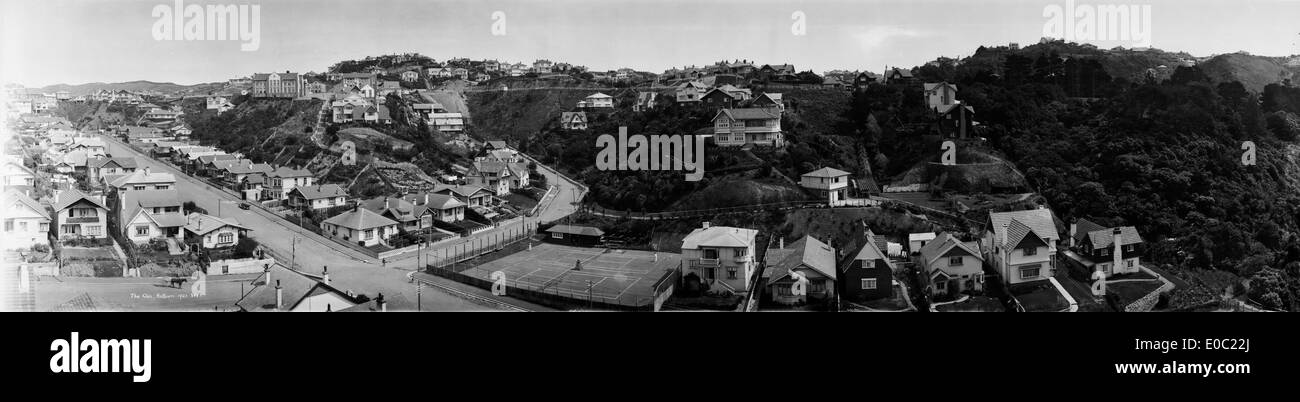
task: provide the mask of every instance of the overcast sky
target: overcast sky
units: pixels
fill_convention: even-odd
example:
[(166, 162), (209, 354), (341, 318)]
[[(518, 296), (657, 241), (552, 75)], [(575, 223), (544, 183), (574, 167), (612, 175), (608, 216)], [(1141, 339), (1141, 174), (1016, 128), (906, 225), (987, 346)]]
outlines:
[[(980, 45), (1031, 44), (1044, 35), (1044, 7), (1066, 1), (965, 0), (753, 1), (700, 0), (686, 1), (556, 0), (507, 1), (385, 0), (260, 0), (190, 0), (184, 5), (260, 4), (260, 49), (242, 52), (238, 41), (157, 41), (151, 33), (157, 19), (150, 15), (155, 6), (175, 2), (123, 0), (1, 0), (0, 5), (3, 80), (33, 87), (59, 83), (114, 82), (141, 80), (187, 84), (217, 81), (263, 71), (322, 71), (338, 60), (399, 52), (418, 52), (440, 61), (454, 57), (530, 62), (541, 57), (605, 70), (626, 67), (655, 72), (674, 66), (707, 64), (723, 59), (748, 59), (761, 63), (790, 63), (800, 70), (861, 69), (880, 71), (886, 66), (915, 66), (940, 56), (966, 56)], [(1190, 1), (1133, 1), (1151, 6), (1151, 46), (1200, 56), (1244, 50), (1259, 55), (1282, 56), (1300, 53), (1300, 0)], [(806, 18), (806, 36), (792, 34), (793, 14), (800, 10)], [(505, 36), (493, 36), (494, 11), (505, 12)], [(1135, 44), (1115, 41), (1085, 41), (1107, 47)], [(1076, 5), (1107, 3), (1077, 0)]]

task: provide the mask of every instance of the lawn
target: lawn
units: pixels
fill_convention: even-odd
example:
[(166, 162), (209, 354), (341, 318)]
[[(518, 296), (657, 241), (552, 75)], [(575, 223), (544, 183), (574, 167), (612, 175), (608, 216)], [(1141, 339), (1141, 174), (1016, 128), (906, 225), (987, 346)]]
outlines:
[(1107, 284), (1107, 292), (1118, 296), (1120, 304), (1124, 305), (1128, 305), (1154, 291), (1164, 284), (1160, 281), (1145, 281), (1141, 282), (1133, 282), (1111, 283)]

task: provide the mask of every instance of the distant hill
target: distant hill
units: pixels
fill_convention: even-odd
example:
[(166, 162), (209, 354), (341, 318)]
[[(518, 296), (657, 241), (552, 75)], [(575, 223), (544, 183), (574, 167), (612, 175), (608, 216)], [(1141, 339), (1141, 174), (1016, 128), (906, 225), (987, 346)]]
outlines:
[(196, 85), (184, 85), (167, 82), (157, 82), (139, 80), (130, 82), (112, 83), (105, 83), (99, 82), (73, 85), (69, 84), (57, 84), (38, 88), (39, 92), (50, 93), (60, 91), (67, 91), (74, 96), (92, 94), (101, 90), (108, 90), (112, 91), (125, 90), (133, 92), (147, 92), (163, 94), (201, 94), (222, 89), (227, 85), (223, 82), (194, 84)]
[(1240, 81), (1248, 90), (1260, 93), (1267, 84), (1279, 83), (1286, 79), (1293, 79), (1300, 70), (1300, 65), (1287, 67), (1287, 58), (1276, 58), (1235, 53), (1216, 56), (1198, 65), (1200, 69), (1211, 79), (1218, 83), (1234, 81)]

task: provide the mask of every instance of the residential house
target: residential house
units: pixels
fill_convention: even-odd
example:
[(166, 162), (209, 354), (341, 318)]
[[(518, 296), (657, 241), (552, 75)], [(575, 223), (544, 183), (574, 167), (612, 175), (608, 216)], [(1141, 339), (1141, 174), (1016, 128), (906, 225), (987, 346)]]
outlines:
[(82, 151), (85, 152), (88, 157), (105, 156), (106, 154), (106, 148), (102, 139), (95, 137), (78, 137), (73, 139), (73, 143), (67, 147), (66, 152)]
[(384, 217), (368, 209), (355, 207), (326, 220), (321, 224), (324, 234), (346, 241), (353, 242), (365, 247), (380, 245), (386, 245), (389, 237), (398, 233), (398, 222)]
[(49, 245), (49, 238), (51, 217), (45, 206), (14, 188), (7, 188), (4, 192), (4, 218), (3, 249), (26, 249), (38, 244)]
[(107, 238), (108, 234), (106, 228), (108, 210), (102, 196), (85, 194), (75, 189), (68, 189), (59, 193), (55, 204), (53, 208), (56, 213), (56, 218), (58, 226), (57, 236), (62, 239), (71, 238)]
[(302, 76), (296, 73), (287, 71), (283, 73), (257, 73), (252, 75), (252, 96), (257, 97), (293, 98), (305, 95), (305, 82)]
[(219, 174), (223, 181), (227, 186), (234, 187), (245, 180), (249, 175), (258, 174), (264, 175), (273, 171), (271, 165), (264, 163), (254, 163), (250, 160), (242, 159), (234, 163), (223, 165), (222, 170)]
[(588, 123), (586, 112), (562, 112), (561, 119), (561, 125), (563, 129), (572, 130), (585, 130), (588, 128), (587, 121)]
[(174, 189), (176, 180), (172, 174), (168, 173), (153, 173), (148, 166), (130, 173), (113, 179), (108, 184), (122, 194), (133, 191), (154, 190), (163, 190)]
[(948, 106), (956, 104), (957, 85), (945, 82), (937, 83), (924, 83), (923, 86), (926, 105), (927, 109), (937, 111), (942, 108), (944, 109)]
[[(836, 252), (833, 247), (810, 236), (806, 236), (791, 244), (789, 248), (768, 249), (766, 256), (767, 263), (763, 276), (767, 278), (766, 292), (771, 301), (779, 304), (794, 305), (816, 302), (835, 302), (837, 285)], [(802, 282), (803, 292), (796, 292), (794, 288), (798, 282)]]
[(450, 78), (454, 76), (453, 72), (451, 68), (446, 68), (434, 67), (426, 69), (426, 75), (430, 77), (441, 78)]
[(420, 75), (418, 71), (414, 70), (408, 70), (401, 73), (400, 77), (402, 81), (412, 82), (419, 81)]
[(457, 78), (461, 80), (469, 80), (469, 70), (465, 68), (458, 68), (452, 68), (452, 75)]
[(815, 194), (817, 198), (825, 200), (833, 206), (846, 199), (849, 179), (849, 173), (835, 168), (826, 167), (801, 175), (800, 186)]
[(781, 147), (785, 145), (780, 123), (780, 113), (774, 109), (756, 108), (741, 108), (737, 109), (721, 109), (713, 119), (714, 133), (713, 141), (720, 146), (730, 146), (759, 145)]
[[(417, 207), (416, 213), (421, 219), (420, 229), (431, 228), (434, 220), (450, 223), (465, 220), (465, 210), (468, 205), (449, 194), (425, 193), (407, 195), (402, 198)], [(418, 209), (423, 207), (423, 213)]]
[[(36, 175), (34, 171), (23, 164), (20, 160), (7, 158), (4, 163), (3, 178), (3, 184), (6, 186), (34, 186)], [(68, 169), (73, 169), (70, 164)], [(71, 171), (65, 173), (71, 173)]]
[(1055, 275), (1057, 246), (1060, 239), (1052, 212), (1048, 208), (1040, 207), (1036, 209), (990, 213), (985, 225), (986, 229), (982, 241), (982, 250), (986, 254), (985, 259), (1008, 285), (1044, 280)]
[(525, 188), (529, 186), (530, 174), (526, 163), (495, 160), (483, 159), (477, 160), (472, 163), (466, 176), (467, 184), (484, 187), (499, 196), (505, 196), (513, 189)]
[(531, 71), (538, 74), (549, 74), (552, 72), (553, 62), (543, 59), (542, 60), (538, 60), (533, 63)]
[(601, 93), (595, 93), (584, 98), (584, 100), (578, 102), (577, 107), (580, 108), (613, 108), (613, 97), (609, 95)]
[(397, 198), (385, 196), (381, 196), (361, 202), (361, 207), (379, 214), (398, 223), (399, 230), (411, 233), (418, 233), (432, 227), (432, 218), (425, 216), (426, 206), (419, 206), (403, 198)]
[(941, 106), (938, 110), (939, 118), (938, 127), (940, 134), (947, 138), (954, 138), (967, 139), (974, 131), (974, 127), (976, 123), (974, 120), (975, 109), (959, 101), (951, 105)]
[(236, 220), (232, 218), (221, 218), (196, 212), (188, 214), (184, 228), (186, 238), (189, 243), (197, 246), (202, 249), (216, 249), (232, 247), (238, 244), (241, 238), (246, 237), (250, 229), (242, 225)]
[(733, 108), (739, 105), (740, 99), (729, 93), (717, 87), (706, 92), (701, 98), (701, 105), (712, 110)]
[(412, 105), (412, 109), (421, 115), (427, 122), (432, 122), (433, 114), (447, 113), (447, 111), (443, 105), (434, 101), (433, 103), (417, 103)]
[(710, 88), (702, 82), (696, 81), (690, 81), (679, 85), (676, 89), (676, 99), (678, 103), (689, 103), (700, 102), (703, 96)]
[(931, 241), (922, 246), (915, 262), (918, 269), (929, 284), (927, 288), (932, 296), (940, 296), (944, 295), (954, 297), (960, 293), (975, 292), (982, 292), (984, 284), (983, 259), (977, 242), (963, 242), (945, 231)]
[(182, 211), (182, 202), (178, 189), (168, 190), (147, 190), (133, 191), (123, 194), (120, 204), (116, 206), (119, 218), (118, 223), (123, 236), (134, 243), (142, 244), (154, 239), (173, 238), (181, 241), (184, 237), (182, 229), (186, 224), (186, 218)]
[(795, 67), (791, 64), (783, 64), (775, 65), (765, 64), (757, 70), (758, 78), (763, 81), (785, 81), (797, 74)]
[(772, 108), (777, 109), (783, 112), (785, 110), (785, 106), (782, 93), (776, 93), (764, 92), (753, 100), (750, 106), (762, 108)]
[(287, 200), (292, 189), (299, 186), (309, 186), (313, 185), (315, 179), (310, 171), (303, 169), (296, 169), (285, 166), (281, 166), (266, 175), (268, 181), (265, 187), (267, 194), (264, 198), (278, 200)]
[(1080, 219), (1075, 223), (1070, 225), (1070, 246), (1081, 259), (1081, 263), (1088, 267), (1104, 273), (1107, 277), (1117, 274), (1128, 274), (1140, 272), (1141, 266), (1141, 257), (1145, 251), (1145, 242), (1135, 226), (1105, 227), (1085, 219)]
[(702, 228), (695, 229), (683, 239), (682, 249), (683, 265), (683, 280), (685, 288), (702, 287), (712, 292), (726, 290), (734, 293), (750, 291), (756, 264), (755, 259), (757, 230), (722, 226), (711, 226), (706, 221)]
[(462, 203), (470, 207), (481, 206), (487, 206), (492, 204), (491, 200), (494, 192), (476, 185), (438, 185), (432, 193), (452, 196)]
[(327, 270), (320, 275), (310, 274), (275, 264), (267, 269), (264, 275), (253, 281), (254, 287), (235, 304), (243, 312), (324, 312), (341, 311), (355, 307), (363, 303), (349, 291), (340, 290), (332, 285)]
[(841, 293), (842, 299), (849, 301), (866, 301), (893, 297), (893, 274), (895, 266), (886, 253), (887, 249), (887, 243), (884, 238), (878, 238), (871, 230), (866, 229), (862, 244), (853, 258), (843, 265), (840, 272)]
[(346, 205), (348, 194), (339, 184), (321, 184), (301, 186), (297, 186), (291, 189), (288, 198), (290, 206), (296, 210), (303, 210), (307, 209), (316, 210), (323, 210)]
[(373, 109), (374, 119), (378, 119), (378, 111), (368, 97), (362, 95), (352, 94), (343, 99), (331, 102), (332, 121), (335, 123), (344, 123), (351, 122), (355, 120), (366, 120), (367, 116)]
[(896, 67), (888, 70), (884, 78), (886, 83), (893, 85), (910, 85), (915, 82), (915, 78), (910, 70), (902, 69)]
[(87, 178), (92, 183), (100, 183), (102, 178), (110, 176), (116, 176), (127, 175), (135, 172), (137, 168), (136, 160), (132, 157), (98, 157), (88, 159), (86, 164), (88, 173)]
[(857, 74), (854, 79), (854, 85), (858, 90), (866, 89), (869, 85), (880, 82), (880, 77), (873, 73), (864, 71)]

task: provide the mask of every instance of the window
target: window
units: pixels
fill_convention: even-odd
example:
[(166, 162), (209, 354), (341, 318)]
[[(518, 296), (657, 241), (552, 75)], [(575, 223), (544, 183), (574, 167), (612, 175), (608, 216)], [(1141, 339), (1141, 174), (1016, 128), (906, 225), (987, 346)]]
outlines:
[(1101, 257), (1102, 256), (1108, 256), (1109, 254), (1109, 249), (1105, 248), (1101, 248), (1103, 249), (1099, 249)]
[(225, 232), (218, 235), (218, 243), (224, 244), (226, 243), (230, 243), (234, 242), (234, 234), (229, 232)]
[(745, 257), (747, 250), (742, 248), (740, 249), (734, 249), (734, 257), (738, 258)]
[(945, 280), (940, 280), (936, 282), (935, 283), (935, 289), (939, 291), (943, 291), (946, 290), (946, 285), (947, 281)]
[(87, 236), (100, 236), (102, 233), (102, 227), (98, 225), (93, 226), (85, 226), (84, 228)]
[(139, 190), (140, 191), (145, 190), (145, 186), (141, 185), (135, 185), (137, 186), (133, 186), (134, 191), (135, 190)]
[(14, 221), (10, 220), (6, 220), (4, 224), (4, 231), (8, 232), (12, 232), (14, 229)]
[(368, 230), (364, 230), (362, 239), (367, 240), (373, 239), (374, 235), (374, 230), (372, 229), (366, 229)]
[(552, 232), (551, 234), (551, 238), (558, 239), (563, 239), (563, 233), (556, 232)]
[(963, 257), (961, 256), (951, 256), (949, 259), (949, 265), (952, 266), (959, 266), (963, 265)]
[(1029, 247), (1031, 248), (1027, 248), (1023, 249), (1023, 256), (1032, 256), (1036, 255), (1038, 251), (1036, 247)]
[(1021, 279), (1032, 279), (1036, 278), (1040, 275), (1041, 267), (1038, 263), (1034, 265), (1020, 267), (1020, 275)]
[(809, 282), (809, 290), (812, 292), (823, 292), (825, 289), (825, 281), (817, 281), (815, 282)]
[(735, 267), (732, 267), (728, 268), (728, 279), (737, 279), (737, 270)]
[(1131, 268), (1134, 266), (1134, 262), (1133, 260), (1130, 260), (1126, 261), (1126, 266), (1130, 268)]
[(1134, 250), (1134, 245), (1130, 244), (1124, 246), (1124, 251), (1127, 252), (1133, 252)]
[(792, 294), (792, 290), (791, 286), (786, 285), (788, 286), (778, 286), (777, 289), (777, 293), (782, 296), (791, 296)]
[(705, 249), (704, 248), (703, 253), (705, 259), (717, 259), (719, 254), (717, 249)]
[(41, 232), (48, 232), (50, 227), (49, 224), (50, 223), (42, 222), (39, 227)]
[(861, 279), (861, 289), (876, 289), (877, 285), (877, 279), (871, 278), (866, 279)]
[(159, 190), (167, 190), (171, 187), (168, 185), (156, 185), (156, 189)]
[(135, 235), (138, 236), (148, 236), (150, 232), (149, 227), (150, 226), (144, 225), (137, 225), (139, 226), (135, 226)]

